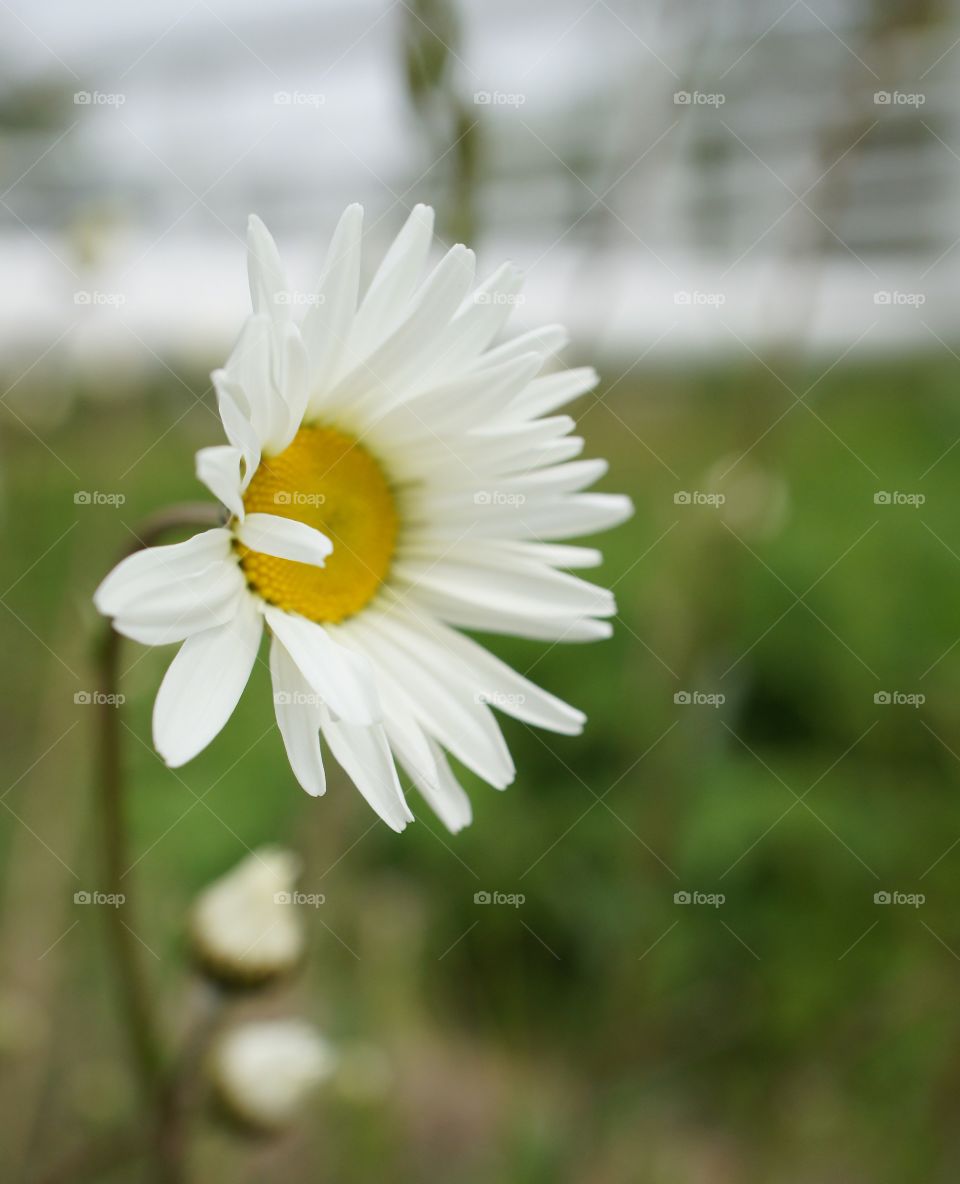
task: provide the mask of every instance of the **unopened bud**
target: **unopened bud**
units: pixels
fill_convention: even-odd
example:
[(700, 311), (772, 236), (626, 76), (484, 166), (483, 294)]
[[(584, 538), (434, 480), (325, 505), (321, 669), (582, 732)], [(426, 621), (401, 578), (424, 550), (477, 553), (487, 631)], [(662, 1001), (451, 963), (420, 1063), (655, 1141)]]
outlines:
[(311, 1092), (334, 1073), (336, 1058), (329, 1045), (310, 1024), (301, 1020), (286, 1019), (245, 1023), (228, 1031), (215, 1046), (211, 1067), (213, 1081), (219, 1100), (231, 1116), (246, 1126), (261, 1131), (277, 1131), (291, 1124), (298, 1116)]
[(202, 965), (215, 978), (233, 985), (257, 985), (292, 970), (300, 960), (304, 947), (304, 937), (298, 909), (293, 905), (293, 889), (299, 870), (299, 859), (290, 851), (269, 847), (257, 850), (201, 893), (194, 906), (190, 921), (190, 937), (195, 954)]

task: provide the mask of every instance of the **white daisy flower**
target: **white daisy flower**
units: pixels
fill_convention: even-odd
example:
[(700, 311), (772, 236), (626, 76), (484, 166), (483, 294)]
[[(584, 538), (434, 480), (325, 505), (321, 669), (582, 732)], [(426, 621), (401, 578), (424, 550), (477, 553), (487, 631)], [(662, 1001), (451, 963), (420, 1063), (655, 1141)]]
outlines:
[(551, 641), (588, 641), (610, 636), (613, 594), (562, 570), (596, 566), (600, 553), (565, 541), (618, 524), (632, 513), (627, 497), (582, 491), (606, 471), (604, 460), (575, 460), (584, 445), (559, 407), (596, 385), (590, 368), (540, 374), (566, 335), (553, 325), (490, 346), (507, 320), (521, 277), (509, 263), (474, 288), (474, 254), (457, 244), (424, 276), (433, 227), (433, 210), (417, 205), (360, 298), (361, 207), (352, 205), (336, 228), (316, 294), (304, 301), (290, 292), (274, 242), (258, 218), (249, 223), (249, 268), (253, 310), (224, 369), (212, 374), (227, 443), (197, 453), (197, 475), (227, 509), (225, 524), (182, 543), (146, 549), (122, 561), (96, 590), (95, 603), (121, 633), (147, 645), (183, 642), (159, 689), (153, 719), (154, 743), (169, 766), (181, 766), (202, 750), (226, 724), (247, 682), (267, 626), (277, 723), (296, 779), (313, 796), (326, 789), (320, 738), (376, 812), (398, 832), (412, 819), (398, 779), (395, 760), (451, 831), (470, 823), (471, 804), (448, 764), (448, 752), (497, 789), (511, 783), (515, 769), (491, 707), (536, 726), (574, 735), (582, 730), (584, 715), (538, 687), (458, 630), (474, 629)]

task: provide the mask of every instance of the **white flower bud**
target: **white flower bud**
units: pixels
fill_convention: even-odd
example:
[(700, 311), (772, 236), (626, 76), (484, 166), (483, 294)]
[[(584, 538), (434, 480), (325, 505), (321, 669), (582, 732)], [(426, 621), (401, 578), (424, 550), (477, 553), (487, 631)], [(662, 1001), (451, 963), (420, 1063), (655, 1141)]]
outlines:
[(218, 1097), (232, 1116), (247, 1126), (266, 1131), (276, 1131), (290, 1124), (297, 1116), (310, 1093), (333, 1074), (337, 1058), (328, 1044), (306, 1020), (283, 1019), (245, 1023), (227, 1032), (215, 1046), (211, 1070)]
[(224, 876), (204, 890), (193, 907), (190, 922), (190, 937), (196, 956), (214, 977), (232, 984), (256, 985), (293, 969), (303, 955), (304, 937), (298, 909), (292, 904), (292, 893), (300, 867), (299, 859), (292, 852), (268, 846), (255, 851)]

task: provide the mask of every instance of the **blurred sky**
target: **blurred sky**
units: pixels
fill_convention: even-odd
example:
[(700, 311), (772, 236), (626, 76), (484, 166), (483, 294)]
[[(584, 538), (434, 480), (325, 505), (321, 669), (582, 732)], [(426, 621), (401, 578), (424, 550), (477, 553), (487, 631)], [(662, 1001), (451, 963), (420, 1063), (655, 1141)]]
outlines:
[[(595, 348), (628, 358), (792, 346), (823, 351), (933, 348), (955, 340), (960, 142), (956, 113), (959, 24), (955, 0), (931, 10), (844, 0), (644, 4), (622, 0), (536, 0), (525, 5), (491, 0), (459, 7), (462, 29), (451, 60), (456, 87), (479, 123), (485, 152), (476, 192), (481, 271), (510, 256), (530, 273), (517, 324), (562, 319)], [(415, 200), (450, 203), (446, 161), (407, 98), (402, 48), (405, 28), (420, 20), (402, 1), (185, 0), (163, 5), (12, 0), (1, 10), (4, 121), (0, 139), (0, 343), (31, 361), (42, 350), (90, 359), (185, 354), (204, 361), (226, 348), (247, 306), (241, 243), (247, 213), (257, 211), (275, 231), (297, 285), (309, 289), (334, 220), (347, 201), (364, 202), (376, 241), (393, 234)], [(43, 126), (26, 126), (8, 114), (39, 88), (51, 93)]]

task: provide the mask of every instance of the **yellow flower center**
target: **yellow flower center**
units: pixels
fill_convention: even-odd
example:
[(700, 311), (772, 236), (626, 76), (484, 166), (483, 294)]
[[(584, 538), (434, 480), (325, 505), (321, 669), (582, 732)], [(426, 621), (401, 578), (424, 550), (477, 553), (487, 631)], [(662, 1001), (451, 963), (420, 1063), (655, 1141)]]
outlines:
[(394, 495), (378, 462), (355, 438), (329, 427), (304, 426), (280, 455), (263, 459), (243, 498), (247, 513), (266, 513), (301, 521), (323, 532), (334, 544), (323, 568), (257, 553), (238, 544), (241, 564), (250, 587), (267, 602), (319, 622), (338, 622), (358, 612), (369, 602), (387, 575), (396, 542), (398, 521)]

